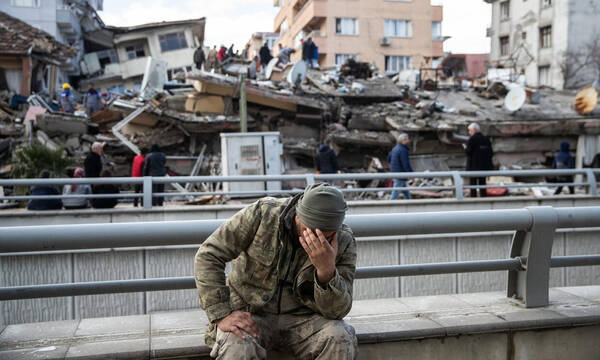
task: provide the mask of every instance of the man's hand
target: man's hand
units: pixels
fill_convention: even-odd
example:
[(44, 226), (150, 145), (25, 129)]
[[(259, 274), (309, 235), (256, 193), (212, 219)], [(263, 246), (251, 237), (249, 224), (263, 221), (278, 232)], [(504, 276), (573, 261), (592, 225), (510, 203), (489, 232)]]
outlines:
[(304, 249), (308, 255), (311, 262), (315, 267), (317, 271), (317, 278), (320, 284), (327, 284), (333, 277), (335, 273), (335, 259), (338, 250), (337, 231), (333, 236), (333, 238), (330, 244), (322, 232), (318, 228), (314, 233), (311, 229), (307, 228), (300, 237), (299, 240)]
[(221, 319), (216, 321), (216, 323), (219, 329), (224, 332), (231, 332), (243, 340), (245, 337), (241, 330), (254, 337), (254, 338), (258, 338), (259, 334), (259, 327), (253, 319), (251, 314), (247, 312), (239, 311), (234, 311), (227, 316)]

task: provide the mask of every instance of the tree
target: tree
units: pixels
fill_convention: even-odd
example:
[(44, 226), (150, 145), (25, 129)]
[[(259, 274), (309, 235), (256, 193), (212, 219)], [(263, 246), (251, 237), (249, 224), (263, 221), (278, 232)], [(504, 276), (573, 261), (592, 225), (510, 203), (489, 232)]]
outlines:
[[(559, 64), (563, 78), (564, 84), (563, 88), (577, 88), (590, 84), (600, 76), (600, 33), (595, 33), (588, 41), (578, 48), (563, 53)], [(592, 74), (591, 77), (586, 73)]]
[(38, 144), (32, 144), (31, 146), (27, 145), (19, 148), (13, 153), (13, 161), (12, 178), (37, 178), (39, 174), (42, 170), (48, 170), (55, 176), (61, 177), (66, 175), (66, 169), (74, 163), (73, 159), (66, 157), (63, 149), (50, 150), (43, 146)]

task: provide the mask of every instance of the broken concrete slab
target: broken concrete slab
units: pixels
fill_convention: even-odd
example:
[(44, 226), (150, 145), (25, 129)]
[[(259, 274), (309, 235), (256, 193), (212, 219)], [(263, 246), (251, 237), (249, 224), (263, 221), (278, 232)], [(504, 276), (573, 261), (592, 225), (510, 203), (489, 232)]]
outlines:
[(185, 111), (195, 113), (223, 114), (225, 114), (226, 105), (223, 96), (205, 95), (194, 95), (186, 98), (185, 104)]
[(88, 125), (85, 118), (61, 114), (51, 114), (45, 113), (36, 115), (36, 120), (38, 128), (40, 129), (50, 136), (66, 134), (84, 134), (88, 132)]
[(56, 151), (60, 148), (58, 144), (57, 144), (52, 140), (50, 138), (46, 133), (39, 129), (36, 133), (36, 137), (40, 144), (44, 146), (50, 150)]

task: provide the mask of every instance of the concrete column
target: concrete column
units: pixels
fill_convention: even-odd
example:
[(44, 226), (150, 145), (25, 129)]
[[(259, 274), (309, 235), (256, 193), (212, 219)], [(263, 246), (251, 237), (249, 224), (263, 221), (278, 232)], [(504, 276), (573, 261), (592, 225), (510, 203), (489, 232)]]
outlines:
[(21, 85), (20, 94), (24, 96), (29, 96), (31, 92), (31, 57), (23, 57), (22, 60), (22, 70)]

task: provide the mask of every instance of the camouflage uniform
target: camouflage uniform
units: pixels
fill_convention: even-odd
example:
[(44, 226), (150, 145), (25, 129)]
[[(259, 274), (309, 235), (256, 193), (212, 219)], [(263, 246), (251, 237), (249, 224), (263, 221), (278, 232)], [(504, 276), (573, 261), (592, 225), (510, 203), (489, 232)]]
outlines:
[[(316, 271), (299, 243), (294, 221), (296, 204), (300, 196), (286, 199), (263, 198), (237, 213), (207, 239), (197, 252), (195, 259), (195, 278), (201, 306), (205, 311), (210, 322), (206, 337), (206, 344), (211, 346), (217, 342), (211, 355), (221, 358), (249, 358), (264, 359), (268, 348), (286, 347), (291, 350), (296, 358), (312, 358), (343, 359), (354, 358), (357, 351), (354, 328), (340, 320), (350, 311), (352, 303), (352, 289), (356, 259), (356, 245), (351, 229), (344, 224), (338, 234), (338, 249), (335, 275), (325, 286), (321, 286), (316, 279)], [(228, 315), (235, 310), (250, 312), (260, 328), (260, 339), (255, 339), (247, 335), (245, 341), (230, 333), (217, 332), (215, 321)], [(225, 264), (234, 259), (233, 267), (225, 282)]]

